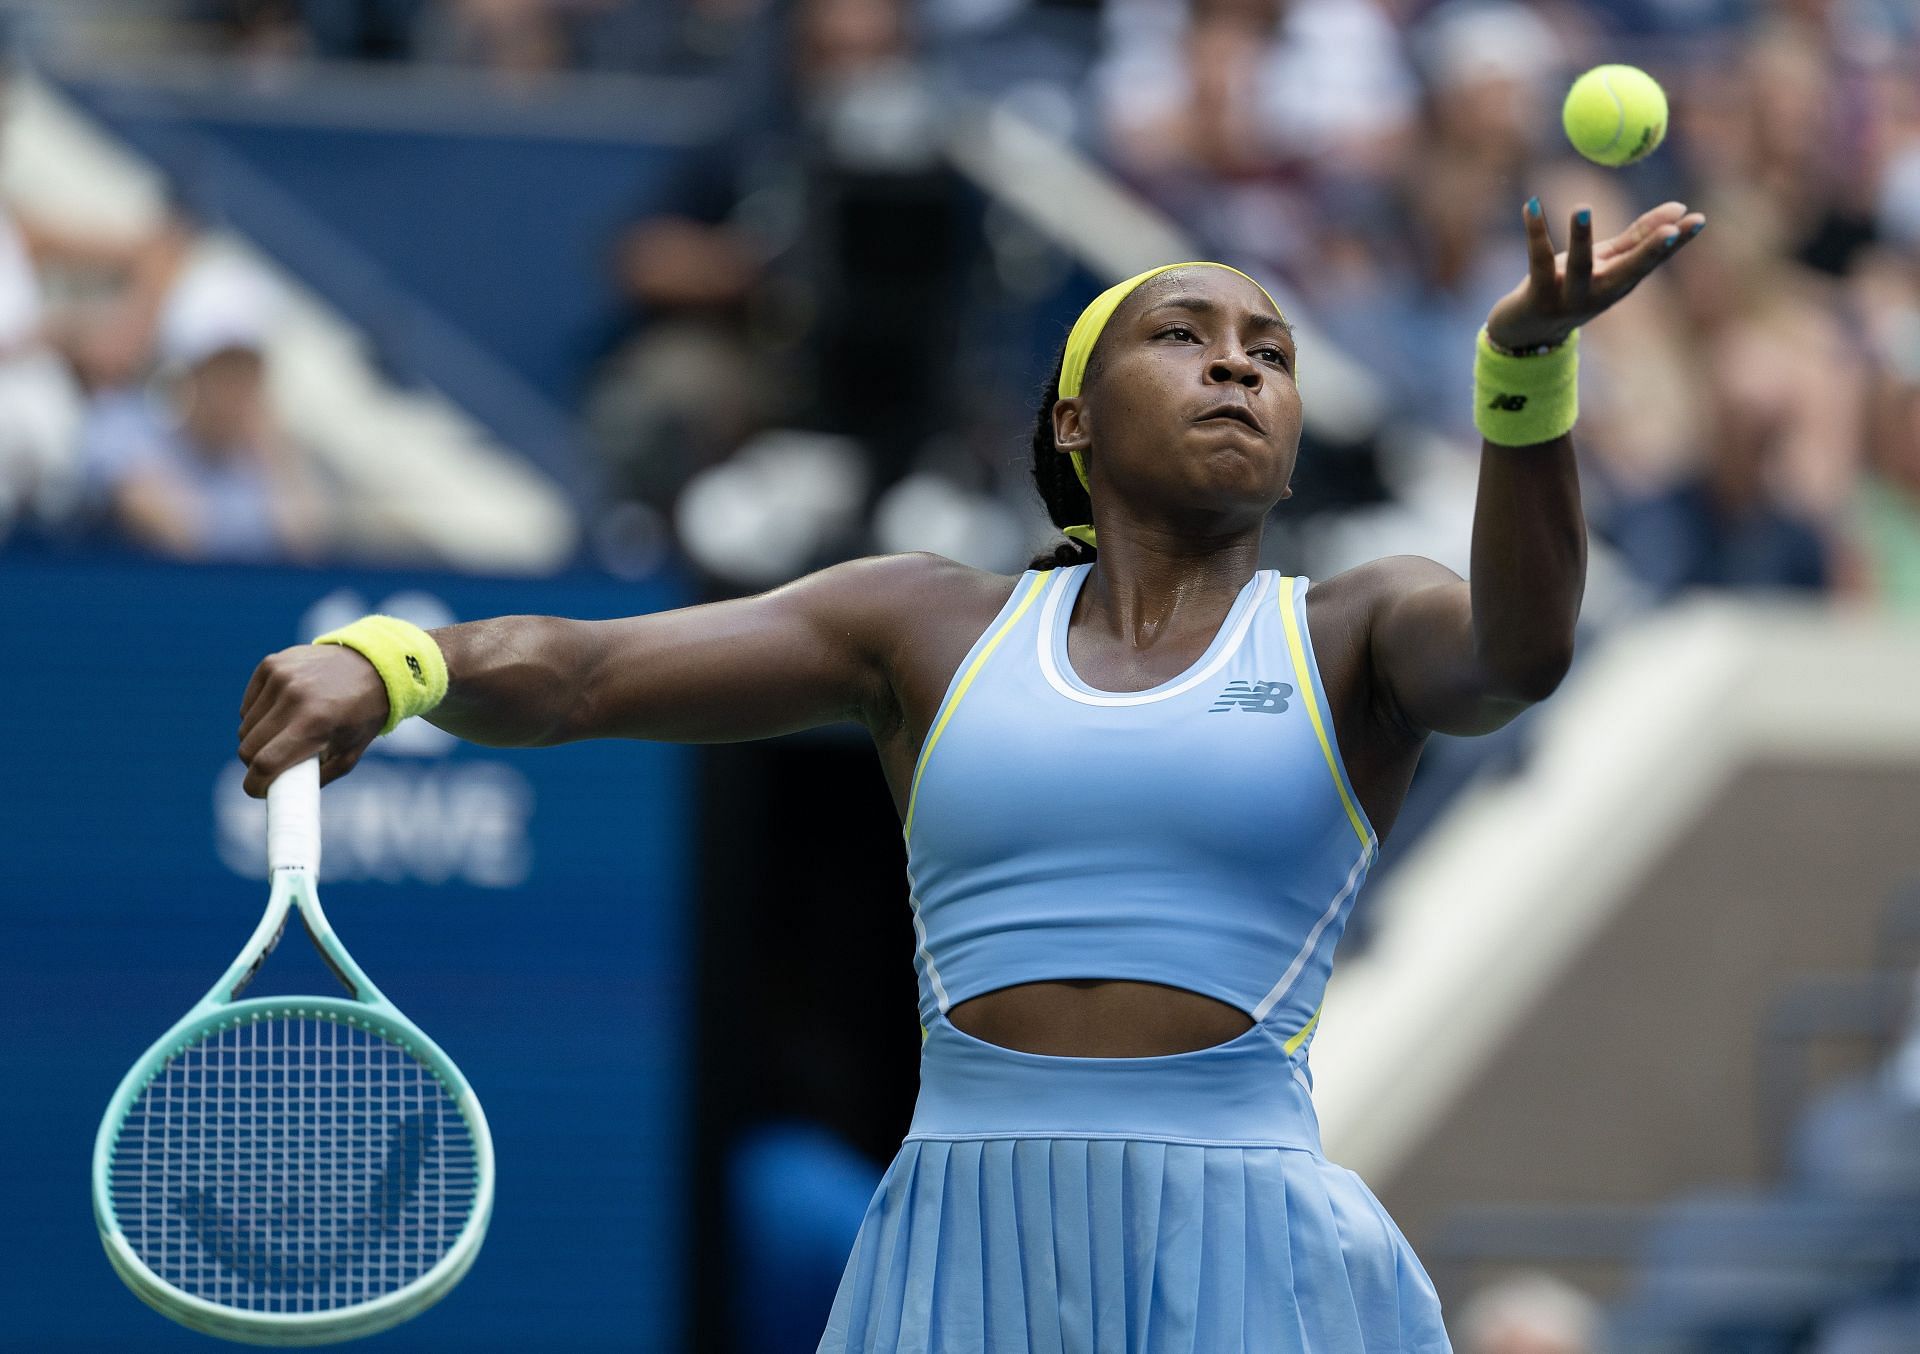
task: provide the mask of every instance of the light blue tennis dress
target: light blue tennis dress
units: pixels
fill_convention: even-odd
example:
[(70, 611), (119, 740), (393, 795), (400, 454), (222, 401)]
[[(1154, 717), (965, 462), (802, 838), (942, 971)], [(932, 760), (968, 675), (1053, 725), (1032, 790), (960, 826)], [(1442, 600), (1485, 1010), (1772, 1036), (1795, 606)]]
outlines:
[[(1378, 845), (1341, 764), (1305, 622), (1307, 579), (1261, 570), (1243, 588), (1207, 652), (1186, 673), (1145, 691), (1110, 694), (1074, 674), (1065, 643), (1074, 600), (1092, 565), (1027, 572), (954, 675), (916, 766), (905, 826), (924, 1046), (912, 1128), (870, 1202), (819, 1347), (821, 1354), (1429, 1354), (1450, 1350), (1434, 1287), (1403, 1236), (1358, 1176), (1322, 1156), (1306, 1058), (1337, 941)], [(965, 1034), (946, 1018), (951, 1005), (1016, 983), (1073, 978), (1133, 979), (1197, 990), (1248, 1013), (1254, 1027), (1225, 1044), (1167, 1056), (1087, 1059), (1016, 1052)]]

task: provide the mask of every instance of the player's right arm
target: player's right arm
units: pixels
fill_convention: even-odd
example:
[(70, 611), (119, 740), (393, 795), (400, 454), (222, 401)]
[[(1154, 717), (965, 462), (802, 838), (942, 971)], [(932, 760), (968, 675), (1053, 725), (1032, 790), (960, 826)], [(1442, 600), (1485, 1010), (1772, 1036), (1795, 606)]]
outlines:
[[(448, 663), (449, 694), (426, 718), (455, 735), (489, 746), (543, 746), (596, 737), (623, 737), (689, 743), (742, 741), (850, 719), (872, 727), (893, 708), (892, 659), (905, 619), (931, 608), (938, 575), (961, 566), (933, 555), (917, 553), (866, 558), (838, 564), (757, 595), (616, 620), (586, 621), (511, 615), (432, 631)], [(239, 756), (247, 764), (246, 791), (258, 797), (281, 771), (307, 757), (321, 755), (324, 781), (349, 772), (388, 717), (386, 693), (370, 662), (349, 648), (307, 645), (280, 651), (258, 665), (242, 702)]]

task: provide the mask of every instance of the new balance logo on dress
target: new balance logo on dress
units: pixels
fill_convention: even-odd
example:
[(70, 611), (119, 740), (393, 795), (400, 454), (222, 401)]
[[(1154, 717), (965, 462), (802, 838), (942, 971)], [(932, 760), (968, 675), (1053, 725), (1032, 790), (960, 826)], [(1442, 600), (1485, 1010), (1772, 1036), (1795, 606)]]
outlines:
[(1216, 700), (1209, 712), (1219, 712), (1237, 709), (1248, 712), (1280, 713), (1286, 711), (1288, 699), (1293, 693), (1292, 686), (1281, 682), (1250, 682), (1243, 680), (1236, 680), (1229, 683)]

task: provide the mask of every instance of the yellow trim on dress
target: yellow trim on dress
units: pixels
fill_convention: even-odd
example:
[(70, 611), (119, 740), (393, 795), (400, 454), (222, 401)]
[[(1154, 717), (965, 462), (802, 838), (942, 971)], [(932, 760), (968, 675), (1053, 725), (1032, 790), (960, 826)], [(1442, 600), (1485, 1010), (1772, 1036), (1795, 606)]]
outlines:
[(1324, 719), (1314, 692), (1314, 684), (1307, 663), (1293, 604), (1295, 577), (1283, 576), (1281, 611), (1284, 629), (1300, 692), (1336, 790), (1351, 825), (1364, 849), (1372, 851), (1372, 838), (1366, 823), (1349, 794), (1329, 737)]
[(916, 808), (918, 787), (931, 754), (949, 720), (979, 671), (993, 651), (1030, 605), (1053, 571), (1049, 569), (1039, 572), (1016, 609), (999, 628), (971, 664), (936, 721), (921, 751), (910, 788), (909, 803), (903, 827), (903, 837), (909, 838)]
[(1319, 1023), (1324, 1006), (1324, 999), (1303, 1027), (1285, 1042), (1282, 1050), (1289, 1056), (1295, 1053), (1306, 1041)]

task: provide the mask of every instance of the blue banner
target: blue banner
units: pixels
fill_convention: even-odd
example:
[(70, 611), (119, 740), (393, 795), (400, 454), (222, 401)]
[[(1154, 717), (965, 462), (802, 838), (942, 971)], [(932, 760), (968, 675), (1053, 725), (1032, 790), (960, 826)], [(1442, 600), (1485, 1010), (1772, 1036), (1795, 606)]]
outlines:
[[(474, 748), (417, 721), (371, 749), (353, 773), (324, 791), (322, 895), (338, 935), (388, 996), (446, 1049), (471, 1079), (492, 1123), (498, 1159), (498, 1197), (489, 1237), (471, 1273), (438, 1307), (365, 1345), (407, 1351), (663, 1351), (681, 1348), (689, 1147), (691, 749), (667, 744), (602, 742), (533, 751)], [(7, 793), (0, 871), (8, 1029), (0, 1041), (0, 1153), (8, 1201), (0, 1349), (36, 1352), (231, 1348), (164, 1320), (124, 1290), (101, 1251), (90, 1209), (88, 1173), (94, 1132), (114, 1085), (139, 1054), (206, 990), (245, 941), (265, 900), (262, 804), (245, 796), (234, 748), (241, 694), (258, 658), (372, 609), (432, 624), (517, 612), (606, 617), (659, 610), (685, 601), (674, 582), (511, 581), (420, 575), (179, 567), (132, 561), (0, 556), (0, 757)], [(328, 991), (331, 980), (304, 943), (287, 943), (268, 960), (253, 991)]]

